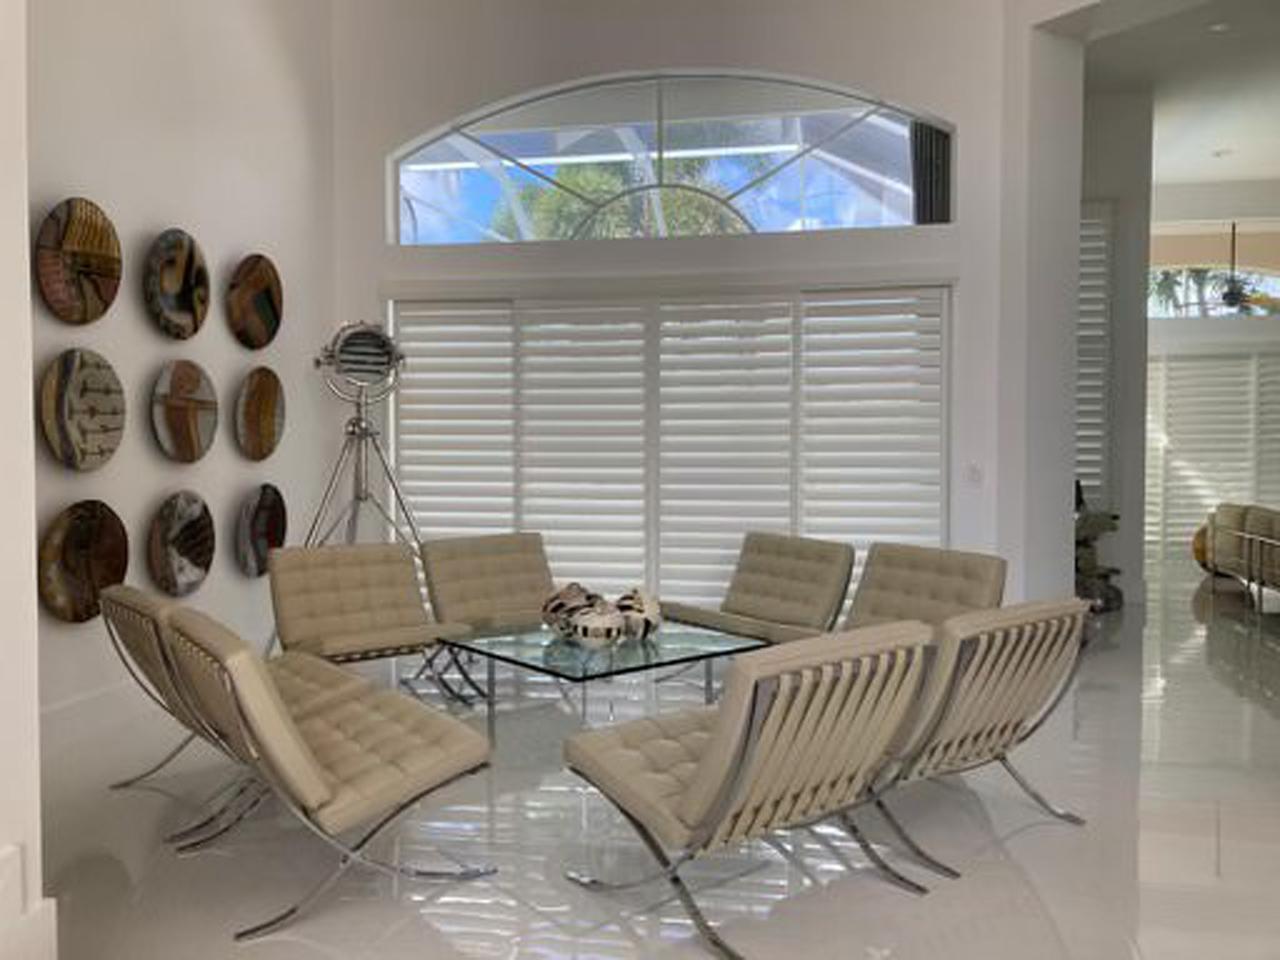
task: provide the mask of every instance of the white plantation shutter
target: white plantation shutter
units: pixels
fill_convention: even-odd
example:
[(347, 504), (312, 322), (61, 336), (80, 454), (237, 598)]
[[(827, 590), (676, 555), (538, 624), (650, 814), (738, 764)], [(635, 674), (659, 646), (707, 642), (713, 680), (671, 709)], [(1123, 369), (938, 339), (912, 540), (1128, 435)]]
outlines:
[(1110, 417), (1111, 295), (1111, 214), (1107, 204), (1085, 204), (1080, 225), (1078, 307), (1076, 335), (1077, 369), (1075, 399), (1075, 474), (1091, 507), (1104, 510), (1109, 504)]
[(937, 544), (945, 540), (944, 348), (947, 292), (927, 288), (637, 301), (518, 302), (505, 304), (397, 303), (393, 324), (408, 359), (395, 410), (395, 449), (398, 472), (426, 537), (523, 528), (543, 532), (557, 581), (576, 579), (607, 592), (646, 582), (664, 597), (715, 605), (723, 596), (744, 532), (755, 528), (852, 541), (862, 553), (873, 538)]
[(394, 453), (399, 480), (419, 527), (435, 537), (509, 531), (517, 525), (515, 475), (515, 358), (513, 313), (510, 304), (403, 304), (398, 305), (394, 319), (394, 333), (407, 358), (393, 406)]
[(1257, 432), (1258, 454), (1256, 468), (1257, 502), (1280, 510), (1280, 354), (1262, 354), (1257, 357), (1257, 403), (1258, 419)]
[(800, 533), (855, 543), (859, 568), (869, 543), (877, 539), (936, 546), (944, 539), (943, 331), (945, 292), (937, 289), (814, 295), (803, 300), (800, 429)]
[[(1149, 364), (1149, 377), (1157, 387), (1149, 392), (1147, 543), (1155, 560), (1188, 558), (1192, 536), (1218, 502), (1256, 503), (1262, 486), (1258, 470), (1266, 458), (1260, 457), (1260, 422), (1273, 432), (1278, 411), (1272, 409), (1260, 418), (1261, 398), (1275, 394), (1257, 373), (1264, 359), (1256, 355), (1167, 355)], [(1268, 369), (1276, 360), (1267, 358)]]
[(792, 301), (748, 301), (659, 304), (659, 512), (660, 545), (658, 567), (660, 596), (717, 606), (731, 574), (745, 529), (790, 532), (793, 524), (793, 305)]
[(648, 311), (642, 307), (599, 304), (556, 305), (517, 304), (519, 354), (516, 410), (520, 436), (518, 466), (520, 528), (543, 532), (551, 566), (560, 581), (579, 580), (598, 590), (618, 593), (643, 582), (645, 573), (645, 328)]

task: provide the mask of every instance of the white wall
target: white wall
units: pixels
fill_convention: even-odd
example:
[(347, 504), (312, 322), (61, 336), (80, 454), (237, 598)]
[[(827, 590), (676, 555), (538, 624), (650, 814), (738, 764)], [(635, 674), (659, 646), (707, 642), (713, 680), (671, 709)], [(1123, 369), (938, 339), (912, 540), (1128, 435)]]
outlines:
[[(1078, 46), (1061, 39), (1058, 69), (1036, 103), (1066, 126), (1045, 149), (1048, 171), (1027, 165), (1028, 123), (1006, 128), (1008, 90), (1027, 87), (1044, 50), (1032, 50), (1030, 20), (1007, 17), (1003, 0), (923, 0), (919, 2), (800, 0), (785, 4), (668, 0), (587, 5), (561, 0), (445, 2), (441, 0), (366, 0), (334, 7), (337, 305), (345, 319), (381, 317), (388, 296), (500, 295), (527, 277), (554, 288), (548, 279), (620, 274), (646, 278), (677, 276), (699, 262), (745, 283), (762, 282), (793, 265), (855, 281), (955, 281), (955, 321), (952, 333), (951, 538), (954, 544), (1001, 551), (1012, 559), (1010, 596), (1070, 590), (1069, 495), (1071, 445), (1058, 443), (1071, 424), (1060, 394), (1070, 383), (1069, 357), (1057, 349), (1071, 325), (1058, 297), (1041, 305), (1035, 321), (1045, 335), (1027, 339), (1026, 295), (1017, 306), (1005, 300), (1005, 232), (1012, 226), (1039, 251), (1044, 283), (1059, 291), (1074, 273), (1076, 260), (1058, 264), (1052, 243), (1074, 243), (1076, 213), (1067, 225), (1054, 210), (1030, 227), (1035, 190), (1064, 188), (1067, 204), (1078, 204), (1078, 171), (1053, 148), (1071, 148), (1070, 122), (1079, 110)], [(663, 68), (723, 68), (797, 75), (855, 88), (956, 124), (956, 224), (928, 229), (868, 231), (832, 240), (801, 236), (519, 247), (486, 250), (400, 249), (387, 243), (386, 158), (401, 144), (493, 101), (588, 75)], [(1026, 361), (1026, 350), (1044, 351), (1039, 375), (1002, 388), (1006, 365)], [(1029, 518), (1062, 541), (1027, 544)], [(1003, 177), (1011, 157), (1009, 134), (1023, 153), (1015, 181)], [(1087, 3), (1057, 0), (1036, 5), (1055, 14)], [(1001, 403), (1032, 411), (1030, 417), (1001, 417)], [(1001, 345), (1010, 336), (1026, 348), (1014, 357)], [(1011, 223), (1001, 217), (1011, 195), (1018, 198)], [(997, 520), (1016, 502), (1017, 523)], [(1037, 436), (1054, 440), (1032, 450)]]
[(0, 431), (9, 445), (5, 460), (8, 472), (0, 505), (0, 541), (7, 545), (0, 555), (0, 606), (5, 610), (5, 666), (0, 671), (0, 769), (4, 770), (4, 789), (0, 791), (0, 959), (35, 960), (54, 957), (54, 904), (42, 897), (35, 567), (33, 511), (35, 500), (31, 394), (27, 387), (32, 355), (30, 330), (22, 320), (30, 311), (27, 215), (27, 37), (25, 0), (0, 0), (0, 313), (18, 322), (10, 323), (0, 361)]
[[(269, 480), (284, 492), (290, 511), (290, 541), (302, 538), (326, 468), (340, 443), (343, 412), (322, 388), (310, 360), (333, 326), (330, 8), (326, 0), (39, 0), (31, 8), (31, 228), (66, 195), (86, 195), (104, 207), (115, 221), (125, 251), (124, 278), (118, 299), (104, 318), (82, 329), (60, 323), (40, 303), (34, 311), (35, 358), (5, 382), (21, 384), (23, 398), (50, 358), (69, 346), (88, 346), (110, 359), (127, 389), (128, 417), (123, 444), (104, 468), (84, 475), (64, 470), (40, 444), (36, 453), (37, 511), (40, 530), (67, 504), (89, 496), (104, 499), (122, 517), (132, 542), (128, 582), (150, 586), (144, 545), (151, 514), (167, 494), (188, 487), (205, 496), (214, 515), (219, 545), (210, 577), (188, 602), (232, 623), (257, 644), (272, 630), (267, 582), (247, 580), (235, 564), (232, 532), (241, 497), (256, 484)], [(91, 840), (103, 783), (150, 761), (177, 739), (175, 729), (133, 690), (110, 648), (101, 620), (70, 626), (42, 613), (39, 624), (48, 878), (52, 886)], [(141, 303), (141, 267), (155, 233), (171, 225), (187, 228), (203, 246), (213, 281), (213, 302), (203, 329), (189, 341), (173, 341), (157, 331)], [(214, 448), (196, 465), (177, 465), (162, 457), (150, 431), (148, 394), (161, 363), (180, 356), (200, 362), (217, 384), (221, 419)], [(284, 282), (284, 321), (270, 347), (253, 353), (238, 345), (227, 328), (223, 294), (231, 271), (242, 255), (262, 250), (275, 260)], [(255, 465), (239, 455), (231, 428), (235, 391), (244, 372), (263, 362), (274, 367), (285, 384), (288, 418), (283, 443), (270, 459)], [(12, 446), (24, 456), (32, 444), (15, 438)]]
[(1113, 230), (1112, 285), (1111, 468), (1112, 508), (1120, 514), (1119, 530), (1099, 543), (1103, 561), (1122, 569), (1120, 584), (1129, 602), (1143, 603), (1145, 465), (1147, 322), (1147, 280), (1150, 245), (1153, 105), (1150, 93), (1091, 95), (1085, 102), (1083, 191), (1087, 200), (1107, 201), (1111, 206)]

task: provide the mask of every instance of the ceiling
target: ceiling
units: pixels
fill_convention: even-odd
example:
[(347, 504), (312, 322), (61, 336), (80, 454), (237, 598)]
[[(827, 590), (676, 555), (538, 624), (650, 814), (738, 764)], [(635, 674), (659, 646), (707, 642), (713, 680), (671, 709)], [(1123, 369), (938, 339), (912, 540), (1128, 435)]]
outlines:
[(1154, 181), (1159, 184), (1204, 183), (1280, 179), (1280, 0), (1211, 0), (1171, 16), (1093, 41), (1087, 48), (1086, 81), (1090, 93), (1152, 90), (1154, 97)]

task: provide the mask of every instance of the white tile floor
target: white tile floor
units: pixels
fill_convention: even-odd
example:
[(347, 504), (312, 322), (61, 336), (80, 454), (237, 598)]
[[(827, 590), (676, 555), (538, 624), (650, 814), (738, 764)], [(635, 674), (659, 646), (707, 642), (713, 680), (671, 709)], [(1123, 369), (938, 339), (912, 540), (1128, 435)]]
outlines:
[[(1213, 600), (1194, 583), (1171, 577), (1156, 586), (1145, 630), (1136, 610), (1110, 621), (1061, 711), (1017, 759), (1048, 795), (1088, 817), (1088, 827), (1074, 828), (1043, 817), (998, 770), (904, 790), (896, 806), (922, 842), (964, 872), (960, 881), (936, 879), (890, 851), (890, 859), (933, 888), (927, 897), (915, 898), (883, 883), (841, 833), (827, 831), (789, 836), (790, 859), (762, 844), (709, 859), (692, 871), (700, 900), (728, 940), (750, 958), (1109, 960), (1258, 960), (1280, 958), (1280, 613), (1259, 618), (1230, 587)], [(393, 831), (386, 853), (417, 862), (448, 854), (501, 867), (493, 880), (450, 886), (401, 883), (361, 872), (350, 874), (312, 917), (272, 938), (237, 948), (229, 933), (281, 909), (333, 862), (329, 850), (268, 804), (212, 850), (179, 859), (158, 838), (185, 818), (226, 771), (209, 753), (192, 756), (148, 789), (110, 793), (102, 785), (147, 763), (177, 734), (132, 694), (60, 712), (45, 725), (46, 851), (50, 886), (59, 899), (63, 960), (406, 958), (564, 958), (705, 957), (684, 915), (660, 883), (611, 897), (582, 892), (561, 878), (562, 867), (577, 863), (620, 879), (650, 868), (644, 849), (604, 801), (559, 768), (559, 743), (580, 722), (548, 684), (508, 675), (493, 768), (437, 794)], [(699, 688), (632, 680), (591, 690), (591, 723), (701, 700)], [(890, 839), (873, 811), (858, 818), (877, 842)]]

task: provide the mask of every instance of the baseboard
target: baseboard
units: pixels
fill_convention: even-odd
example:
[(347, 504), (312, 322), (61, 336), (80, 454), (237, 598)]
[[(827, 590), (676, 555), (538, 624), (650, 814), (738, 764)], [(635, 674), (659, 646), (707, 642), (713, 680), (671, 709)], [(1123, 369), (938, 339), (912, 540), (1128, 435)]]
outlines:
[(56, 901), (50, 898), (43, 898), (29, 910), (0, 924), (0, 960), (57, 960), (57, 948)]

